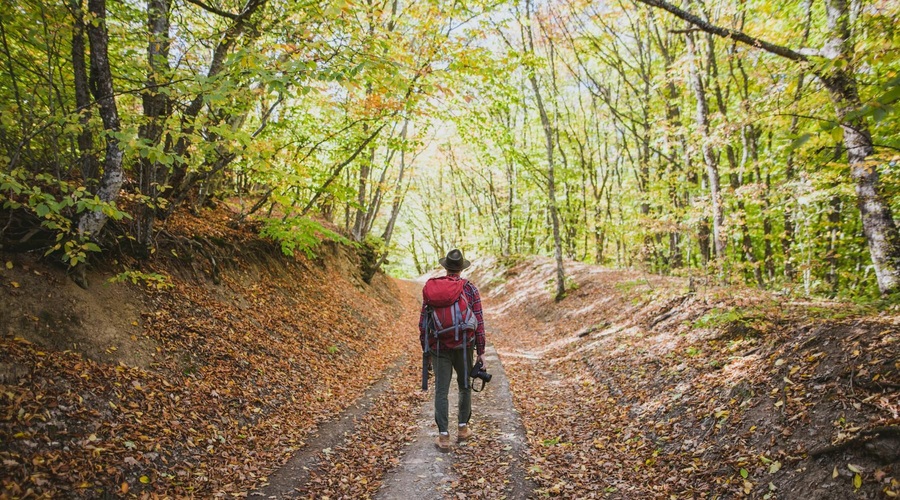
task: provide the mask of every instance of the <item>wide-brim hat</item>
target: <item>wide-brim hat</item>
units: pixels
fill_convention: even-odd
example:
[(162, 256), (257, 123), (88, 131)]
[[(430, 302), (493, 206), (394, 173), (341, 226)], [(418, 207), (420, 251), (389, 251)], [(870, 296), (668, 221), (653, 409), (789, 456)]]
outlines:
[(449, 271), (461, 271), (467, 268), (471, 265), (471, 262), (465, 259), (461, 251), (457, 249), (453, 249), (448, 253), (446, 257), (439, 260), (440, 265)]

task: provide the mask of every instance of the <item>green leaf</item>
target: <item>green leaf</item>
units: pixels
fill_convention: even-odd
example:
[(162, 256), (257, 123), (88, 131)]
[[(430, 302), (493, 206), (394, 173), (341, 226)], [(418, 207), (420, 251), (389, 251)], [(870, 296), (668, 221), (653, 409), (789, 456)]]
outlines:
[(789, 152), (797, 149), (806, 143), (813, 135), (809, 133), (804, 133), (792, 141), (788, 148)]
[(748, 478), (749, 474), (749, 473), (746, 469), (742, 468), (741, 467), (740, 472), (741, 477), (745, 479)]
[(894, 86), (883, 94), (877, 98), (877, 102), (885, 105), (894, 103), (894, 101), (900, 99), (900, 83), (899, 85)]

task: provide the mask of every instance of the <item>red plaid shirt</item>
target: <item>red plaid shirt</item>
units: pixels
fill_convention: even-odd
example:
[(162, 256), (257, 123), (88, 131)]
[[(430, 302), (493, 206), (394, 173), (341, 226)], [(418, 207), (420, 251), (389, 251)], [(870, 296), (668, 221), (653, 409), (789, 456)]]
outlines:
[[(472, 282), (467, 281), (463, 288), (463, 292), (466, 296), (467, 301), (478, 322), (475, 331), (475, 337), (476, 351), (478, 355), (483, 355), (485, 348), (485, 336), (482, 306), (479, 292), (476, 286)], [(420, 341), (423, 351), (426, 349), (428, 316), (424, 302), (420, 314), (419, 326), (420, 334)], [(456, 276), (457, 280), (463, 278)]]

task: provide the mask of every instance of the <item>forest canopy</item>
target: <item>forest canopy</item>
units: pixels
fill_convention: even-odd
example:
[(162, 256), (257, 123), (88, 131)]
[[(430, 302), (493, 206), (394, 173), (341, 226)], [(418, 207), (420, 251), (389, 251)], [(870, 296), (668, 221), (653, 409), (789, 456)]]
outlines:
[(790, 0), (784, 1), (691, 0), (675, 4), (658, 0), (462, 2), (245, 0), (23, 1), (7, 4), (0, 14), (0, 241), (5, 251), (39, 251), (76, 269), (104, 252), (124, 252), (139, 262), (151, 261), (170, 235), (166, 228), (176, 210), (202, 217), (213, 206), (228, 207), (235, 225), (247, 225), (278, 242), (285, 253), (309, 252), (326, 237), (365, 246), (369, 272), (382, 268), (404, 276), (428, 271), (449, 248), (463, 247), (468, 255), (552, 254), (557, 261), (556, 295), (565, 296), (565, 259), (815, 294), (866, 298), (900, 289), (900, 241), (894, 216), (900, 202), (900, 36), (897, 1)]

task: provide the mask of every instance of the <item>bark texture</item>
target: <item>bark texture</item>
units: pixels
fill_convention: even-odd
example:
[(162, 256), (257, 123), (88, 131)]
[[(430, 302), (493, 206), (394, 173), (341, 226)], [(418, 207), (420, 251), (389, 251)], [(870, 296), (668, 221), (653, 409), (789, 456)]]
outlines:
[[(123, 151), (116, 136), (120, 129), (119, 117), (114, 96), (112, 77), (108, 55), (108, 34), (106, 26), (106, 0), (88, 0), (88, 9), (95, 21), (87, 24), (86, 29), (90, 43), (91, 91), (98, 104), (106, 135), (106, 149), (102, 176), (96, 193), (102, 202), (112, 202), (117, 199), (125, 176), (122, 169)], [(77, 224), (79, 235), (95, 238), (107, 221), (107, 215), (100, 210), (84, 211)]]

